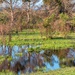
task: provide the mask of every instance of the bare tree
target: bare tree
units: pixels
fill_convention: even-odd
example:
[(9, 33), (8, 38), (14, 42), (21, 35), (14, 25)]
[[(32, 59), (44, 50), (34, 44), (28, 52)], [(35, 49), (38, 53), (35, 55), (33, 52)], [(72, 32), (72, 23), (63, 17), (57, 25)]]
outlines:
[[(43, 0), (44, 3), (44, 6), (45, 6), (45, 10), (47, 10), (46, 13), (48, 13), (49, 15), (47, 15), (47, 17), (45, 17), (46, 19), (44, 20), (46, 22), (46, 20), (49, 20), (49, 21), (47, 22), (46, 26), (48, 26), (49, 29), (46, 29), (50, 31), (50, 27), (52, 27), (52, 29), (53, 31), (50, 32), (53, 32), (54, 30), (55, 32), (57, 31), (60, 32), (60, 28), (61, 28), (61, 32), (64, 33), (65, 36), (67, 31), (69, 31), (70, 28), (68, 28), (69, 26), (67, 25), (67, 21), (69, 21), (72, 18), (72, 11), (75, 4), (74, 3), (72, 3), (72, 0), (67, 0), (65, 1), (65, 0), (53, 0), (53, 1), (52, 0)], [(49, 16), (51, 16), (53, 14), (55, 15), (53, 23), (50, 25), (50, 20), (49, 20)], [(59, 16), (62, 16), (61, 20), (63, 22), (62, 25), (60, 25), (61, 23), (60, 23), (60, 17)], [(61, 26), (61, 27), (58, 26)], [(59, 23), (59, 24), (58, 23)], [(59, 28), (58, 27), (59, 27)], [(54, 29), (55, 28), (55, 29)], [(55, 30), (56, 30), (56, 31)], [(48, 31), (47, 32), (48, 32)]]
[(10, 27), (9, 30), (9, 43), (11, 41), (12, 29), (12, 28), (14, 25), (14, 10), (16, 6), (16, 3), (17, 5), (19, 0), (0, 0), (0, 2), (4, 5), (5, 3), (5, 7), (3, 7), (3, 10), (10, 15), (10, 20), (9, 24), (10, 22), (9, 27)]
[(29, 26), (31, 19), (31, 15), (33, 15), (33, 13), (36, 7), (37, 7), (36, 3), (40, 1), (38, 0), (23, 0), (23, 2), (22, 9), (26, 11), (27, 13), (27, 25)]

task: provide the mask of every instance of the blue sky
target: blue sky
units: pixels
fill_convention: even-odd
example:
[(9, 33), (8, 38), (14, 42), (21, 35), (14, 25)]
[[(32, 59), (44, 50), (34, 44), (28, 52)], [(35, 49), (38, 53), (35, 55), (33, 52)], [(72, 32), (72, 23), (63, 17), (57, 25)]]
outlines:
[[(38, 0), (40, 1), (36, 3), (36, 6), (41, 7), (39, 6), (43, 5), (43, 0)], [(19, 0), (17, 4), (17, 6), (21, 6), (22, 4), (22, 0)], [(2, 5), (4, 7), (7, 5), (4, 3)], [(75, 3), (75, 0), (70, 0), (74, 3)], [(1, 7), (1, 4), (0, 6)]]
[[(35, 5), (39, 7), (42, 5), (43, 5), (43, 0), (38, 0), (40, 1), (35, 4)], [(18, 0), (18, 3), (15, 5), (20, 6), (22, 5), (22, 0)], [(2, 6), (5, 7), (7, 5), (4, 3), (0, 5), (2, 8)]]
[(40, 0), (36, 5), (40, 6), (43, 5), (43, 0)]

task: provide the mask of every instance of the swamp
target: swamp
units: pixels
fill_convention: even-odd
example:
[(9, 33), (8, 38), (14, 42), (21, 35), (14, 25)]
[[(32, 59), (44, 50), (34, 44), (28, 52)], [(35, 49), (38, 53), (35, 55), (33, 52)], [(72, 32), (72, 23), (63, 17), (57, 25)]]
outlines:
[(75, 36), (75, 0), (0, 0), (0, 75), (75, 75)]

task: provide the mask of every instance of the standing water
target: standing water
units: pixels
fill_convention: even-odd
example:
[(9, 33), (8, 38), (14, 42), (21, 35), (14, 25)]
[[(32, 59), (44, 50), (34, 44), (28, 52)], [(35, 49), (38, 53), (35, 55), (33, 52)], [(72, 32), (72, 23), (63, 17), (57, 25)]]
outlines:
[(51, 62), (45, 62), (46, 68), (45, 72), (46, 70), (46, 72), (51, 70), (55, 70), (60, 68), (60, 67), (59, 63), (60, 65), (59, 58), (55, 55), (53, 54), (50, 59), (51, 59)]
[[(12, 55), (11, 67), (13, 67), (17, 66), (17, 70), (19, 67), (18, 73), (17, 71), (18, 75), (21, 75), (21, 68), (25, 70), (25, 74), (27, 70), (27, 72), (33, 72), (36, 67), (40, 68), (41, 65), (43, 68), (43, 63), (46, 69), (45, 68), (44, 72), (47, 72), (51, 70), (55, 70), (60, 68), (59, 62), (60, 64), (59, 59), (56, 55), (53, 54), (50, 58), (51, 61), (47, 62), (49, 61), (44, 61), (45, 59), (42, 55), (44, 54), (44, 50), (41, 50), (40, 53), (31, 53), (31, 55), (29, 55), (28, 48), (34, 47), (36, 46), (33, 46), (29, 45), (31, 46), (26, 46), (24, 45), (20, 47), (15, 45), (15, 46), (12, 47), (12, 52), (11, 57)], [(4, 46), (0, 46), (0, 54), (8, 54), (8, 48), (6, 45), (5, 50), (3, 50)], [(16, 55), (18, 53), (22, 53), (22, 56), (21, 57)], [(18, 62), (20, 66), (18, 67), (16, 63)], [(33, 68), (31, 67), (29, 66), (33, 66)], [(40, 62), (41, 64), (42, 65), (39, 64)], [(29, 60), (30, 58), (30, 62)], [(27, 64), (27, 68), (26, 66)], [(4, 51), (6, 52), (3, 52)], [(39, 58), (39, 56), (40, 56), (40, 57)], [(38, 61), (39, 61), (39, 62), (38, 63)], [(16, 64), (16, 65), (15, 66), (15, 64)]]

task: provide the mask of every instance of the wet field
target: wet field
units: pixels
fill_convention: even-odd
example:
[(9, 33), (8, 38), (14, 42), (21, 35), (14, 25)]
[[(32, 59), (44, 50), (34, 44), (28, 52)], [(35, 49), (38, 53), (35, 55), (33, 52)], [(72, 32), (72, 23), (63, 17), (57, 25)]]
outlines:
[[(20, 46), (16, 46), (16, 45), (11, 48), (12, 47), (6, 46), (2, 45), (4, 46), (0, 46), (0, 52), (1, 58), (0, 56), (1, 60), (0, 71), (5, 70), (5, 71), (8, 70), (14, 72), (19, 75), (23, 74), (22, 73), (26, 74), (27, 73), (37, 72), (38, 71), (47, 72), (63, 68), (64, 67), (70, 67), (75, 66), (75, 50), (71, 48), (70, 48), (63, 50), (58, 51), (60, 50), (42, 50), (38, 52), (33, 52), (35, 51), (31, 52), (27, 50), (29, 50), (29, 48), (33, 48), (37, 46), (26, 45)], [(40, 46), (39, 44), (38, 46)]]

